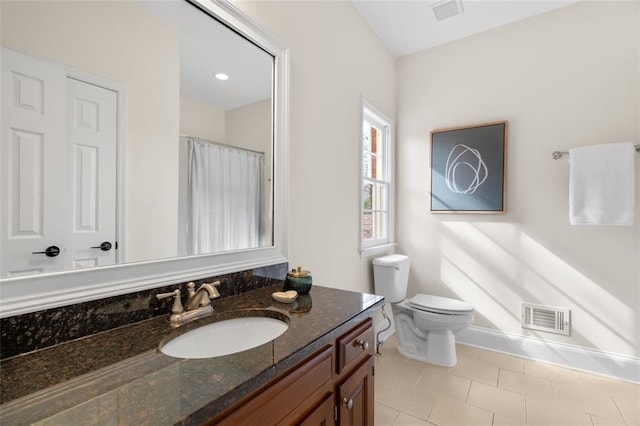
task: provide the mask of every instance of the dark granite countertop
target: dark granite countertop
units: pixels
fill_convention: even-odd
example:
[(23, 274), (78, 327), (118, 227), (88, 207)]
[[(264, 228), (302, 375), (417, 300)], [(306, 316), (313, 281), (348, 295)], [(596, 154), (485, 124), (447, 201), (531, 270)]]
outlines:
[[(314, 285), (309, 295), (300, 297), (291, 305), (274, 302), (270, 294), (281, 289), (281, 285), (275, 285), (214, 302), (214, 314), (174, 329), (168, 324), (167, 316), (151, 319), (56, 346), (7, 359), (0, 363), (1, 396), (0, 421), (3, 425), (31, 424), (42, 421), (41, 425), (96, 424), (198, 424), (229, 406), (240, 398), (278, 375), (338, 336), (382, 304), (382, 297), (328, 288)], [(208, 323), (234, 317), (250, 315), (287, 316), (289, 329), (273, 341), (250, 350), (231, 355), (205, 359), (179, 359), (164, 355), (157, 349), (161, 341)]]

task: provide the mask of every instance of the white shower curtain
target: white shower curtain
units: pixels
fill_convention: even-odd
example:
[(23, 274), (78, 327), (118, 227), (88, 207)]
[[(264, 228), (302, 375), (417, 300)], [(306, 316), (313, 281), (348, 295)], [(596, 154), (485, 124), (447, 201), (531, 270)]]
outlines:
[(262, 228), (263, 180), (264, 154), (189, 138), (188, 143), (188, 217), (187, 244), (188, 254), (199, 254), (259, 247), (262, 245)]

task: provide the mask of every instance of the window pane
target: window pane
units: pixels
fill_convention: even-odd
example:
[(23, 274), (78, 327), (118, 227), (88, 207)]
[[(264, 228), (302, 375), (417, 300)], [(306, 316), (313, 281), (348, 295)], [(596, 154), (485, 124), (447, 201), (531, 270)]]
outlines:
[(370, 164), (370, 177), (374, 179), (381, 179), (382, 172), (379, 167), (381, 163), (378, 157), (374, 154), (371, 155)]
[(371, 209), (376, 210), (388, 210), (388, 185), (381, 183), (377, 183), (372, 185), (371, 204)]
[(373, 215), (370, 211), (369, 213), (364, 213), (363, 216), (363, 222), (362, 237), (364, 240), (368, 240), (373, 238), (373, 218), (372, 220)]
[(370, 152), (371, 150), (371, 127), (369, 123), (365, 121), (363, 124), (363, 150), (366, 151)]
[(374, 212), (373, 215), (373, 224), (374, 238), (379, 239), (384, 239), (388, 237), (387, 226), (387, 216), (388, 216), (386, 212)]
[(387, 220), (388, 216), (386, 212), (370, 212), (363, 214), (363, 228), (362, 237), (364, 240), (379, 239), (384, 239), (388, 238), (388, 227)]
[(364, 210), (371, 210), (372, 208), (373, 202), (372, 204), (373, 185), (371, 184), (366, 184), (364, 185), (363, 186), (363, 206), (362, 206)]
[(372, 152), (371, 161), (371, 177), (375, 179), (380, 179), (378, 167), (380, 163), (378, 155), (380, 147), (382, 145), (382, 141), (380, 138), (380, 130), (374, 127), (371, 127), (370, 140), (371, 138), (371, 154)]
[(364, 153), (363, 151), (362, 162), (362, 171), (363, 177), (369, 178), (373, 177), (371, 175), (371, 155), (369, 152), (365, 151)]
[(384, 145), (383, 140), (384, 134), (382, 130), (376, 127), (372, 127), (371, 134), (371, 152), (376, 154), (381, 158), (384, 154)]

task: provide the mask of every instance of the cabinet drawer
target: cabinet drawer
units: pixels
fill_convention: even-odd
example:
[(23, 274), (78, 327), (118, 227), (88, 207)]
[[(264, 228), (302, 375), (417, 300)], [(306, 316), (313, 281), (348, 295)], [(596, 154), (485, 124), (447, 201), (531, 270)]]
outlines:
[(221, 420), (215, 420), (209, 424), (229, 425), (238, 426), (276, 424), (282, 420), (287, 414), (303, 402), (318, 389), (332, 380), (332, 360), (333, 346), (328, 346), (297, 366), (263, 390), (259, 391), (257, 396), (244, 402), (229, 415), (223, 415)]
[(374, 335), (371, 318), (367, 318), (364, 322), (336, 340), (337, 342), (337, 361), (336, 372), (339, 374), (352, 365), (358, 360), (368, 355), (373, 355), (374, 339)]

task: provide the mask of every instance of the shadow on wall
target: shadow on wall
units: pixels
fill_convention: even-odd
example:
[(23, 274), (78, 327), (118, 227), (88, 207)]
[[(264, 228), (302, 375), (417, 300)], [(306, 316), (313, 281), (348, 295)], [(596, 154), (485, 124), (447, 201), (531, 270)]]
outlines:
[[(572, 328), (572, 342), (589, 341), (595, 349), (606, 350), (613, 347), (626, 349), (630, 353), (635, 352), (635, 342), (623, 334), (614, 326), (632, 324), (634, 320), (634, 313), (631, 307), (608, 292), (603, 287), (584, 275), (513, 224), (492, 222), (475, 224), (468, 222), (442, 221), (440, 225), (442, 230), (440, 269), (440, 280), (460, 298), (473, 304), (478, 314), (492, 324), (498, 331), (519, 332), (520, 314), (519, 309), (521, 301), (567, 307), (572, 310), (573, 323), (577, 326)], [(508, 242), (510, 249), (489, 234)], [(531, 331), (530, 334), (543, 339), (546, 335)], [(577, 330), (590, 330), (589, 337)], [(592, 336), (599, 336), (596, 342)]]

